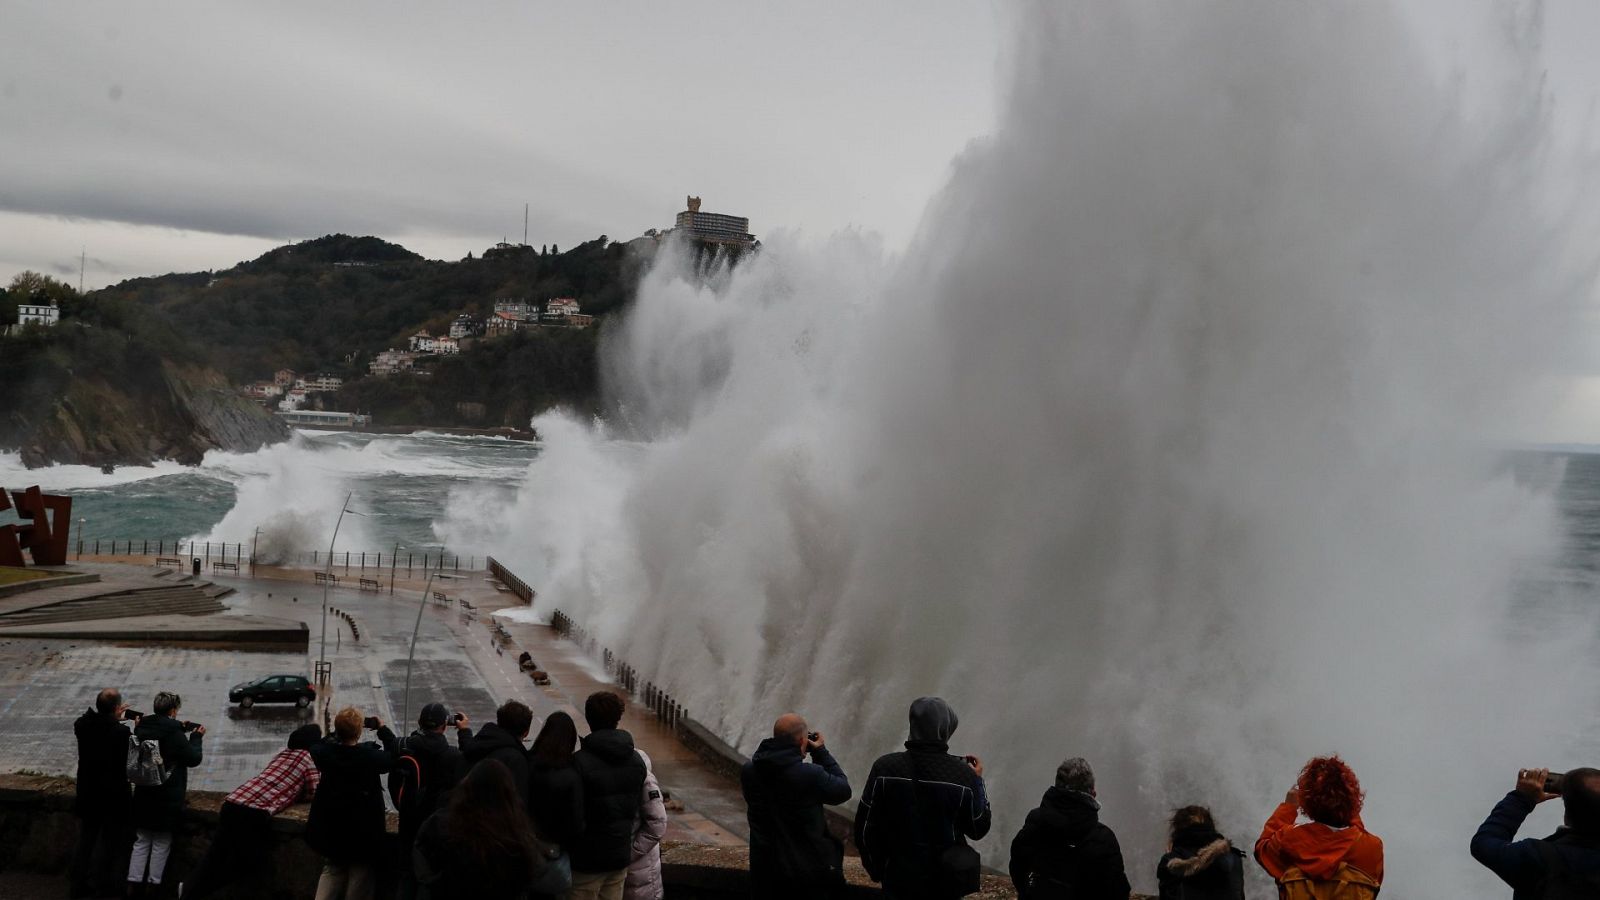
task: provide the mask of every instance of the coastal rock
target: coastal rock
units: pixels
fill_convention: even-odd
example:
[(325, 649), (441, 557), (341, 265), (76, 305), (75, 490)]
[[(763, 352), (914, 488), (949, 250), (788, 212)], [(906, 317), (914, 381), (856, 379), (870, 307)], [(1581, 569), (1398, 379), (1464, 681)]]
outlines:
[(159, 371), (139, 380), (114, 381), (79, 373), (47, 414), (35, 422), (13, 418), (0, 441), (20, 451), (22, 462), (31, 469), (54, 464), (107, 465), (147, 465), (164, 458), (196, 466), (209, 449), (248, 452), (289, 438), (290, 430), (279, 418), (237, 394), (222, 375), (210, 369), (184, 368), (163, 362)]

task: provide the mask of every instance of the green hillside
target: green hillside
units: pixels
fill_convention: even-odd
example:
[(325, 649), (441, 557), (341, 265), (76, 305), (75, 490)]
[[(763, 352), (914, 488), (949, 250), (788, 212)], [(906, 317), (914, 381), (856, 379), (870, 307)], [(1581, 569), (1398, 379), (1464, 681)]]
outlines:
[[(330, 407), (373, 413), (379, 424), (525, 425), (531, 416), (556, 404), (592, 409), (597, 395), (596, 340), (608, 314), (630, 301), (646, 260), (603, 237), (561, 253), (529, 247), (498, 248), (455, 262), (430, 261), (377, 238), (333, 235), (274, 250), (227, 270), (136, 279), (91, 294), (109, 303), (127, 304), (151, 313), (183, 335), (205, 362), (238, 384), (268, 378), (279, 368), (345, 376), (347, 389), (326, 400)], [(543, 300), (574, 296), (597, 321), (591, 329), (540, 329), (479, 343), (459, 356), (438, 361), (428, 376), (398, 375), (383, 379), (364, 377), (373, 355), (387, 348), (405, 348), (408, 336), (420, 329), (442, 334), (457, 315), (489, 316), (497, 299)]]

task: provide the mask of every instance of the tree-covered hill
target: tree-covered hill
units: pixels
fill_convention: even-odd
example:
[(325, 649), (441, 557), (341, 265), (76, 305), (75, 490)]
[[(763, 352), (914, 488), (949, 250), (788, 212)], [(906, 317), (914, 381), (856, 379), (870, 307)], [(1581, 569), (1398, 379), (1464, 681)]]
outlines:
[(586, 313), (602, 316), (630, 300), (643, 260), (603, 236), (562, 253), (542, 253), (531, 246), (496, 249), (455, 262), (426, 261), (402, 247), (373, 238), (333, 235), (274, 250), (227, 270), (133, 279), (95, 293), (132, 303), (159, 315), (202, 347), (212, 363), (237, 383), (260, 379), (285, 366), (300, 372), (326, 371), (350, 377), (362, 374), (375, 352), (405, 345), (406, 338), (420, 327), (441, 332), (458, 313), (488, 316), (496, 299), (544, 300), (560, 296), (577, 297)]
[(26, 271), (12, 281), (7, 295), (25, 302), (54, 302), (62, 311), (56, 326), (28, 325), (0, 339), (0, 449), (20, 451), (24, 464), (77, 463), (97, 465), (141, 464), (163, 457), (196, 464), (209, 448), (247, 451), (289, 435), (283, 423), (241, 396), (206, 362), (207, 354), (160, 317), (151, 316), (125, 299), (94, 294), (80, 296), (65, 283)]

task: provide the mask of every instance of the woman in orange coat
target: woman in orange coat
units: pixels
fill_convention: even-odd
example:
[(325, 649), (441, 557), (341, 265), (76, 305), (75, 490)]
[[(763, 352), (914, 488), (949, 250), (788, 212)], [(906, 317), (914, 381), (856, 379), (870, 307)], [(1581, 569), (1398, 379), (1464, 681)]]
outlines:
[[(1375, 897), (1383, 879), (1383, 847), (1380, 838), (1366, 831), (1359, 814), (1364, 796), (1354, 772), (1337, 756), (1312, 758), (1302, 770), (1295, 786), (1269, 818), (1255, 846), (1255, 858), (1278, 884), (1281, 897), (1311, 896), (1310, 886), (1338, 882), (1347, 890), (1338, 895)], [(1294, 824), (1301, 809), (1311, 821), (1301, 825)]]

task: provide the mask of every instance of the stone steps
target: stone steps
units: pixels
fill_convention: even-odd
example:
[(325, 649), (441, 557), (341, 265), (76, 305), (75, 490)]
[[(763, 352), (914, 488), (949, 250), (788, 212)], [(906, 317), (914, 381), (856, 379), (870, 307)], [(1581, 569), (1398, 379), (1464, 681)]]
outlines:
[(86, 621), (159, 615), (206, 615), (226, 609), (217, 599), (233, 589), (205, 583), (166, 586), (125, 591), (72, 600), (0, 614), (0, 627)]

